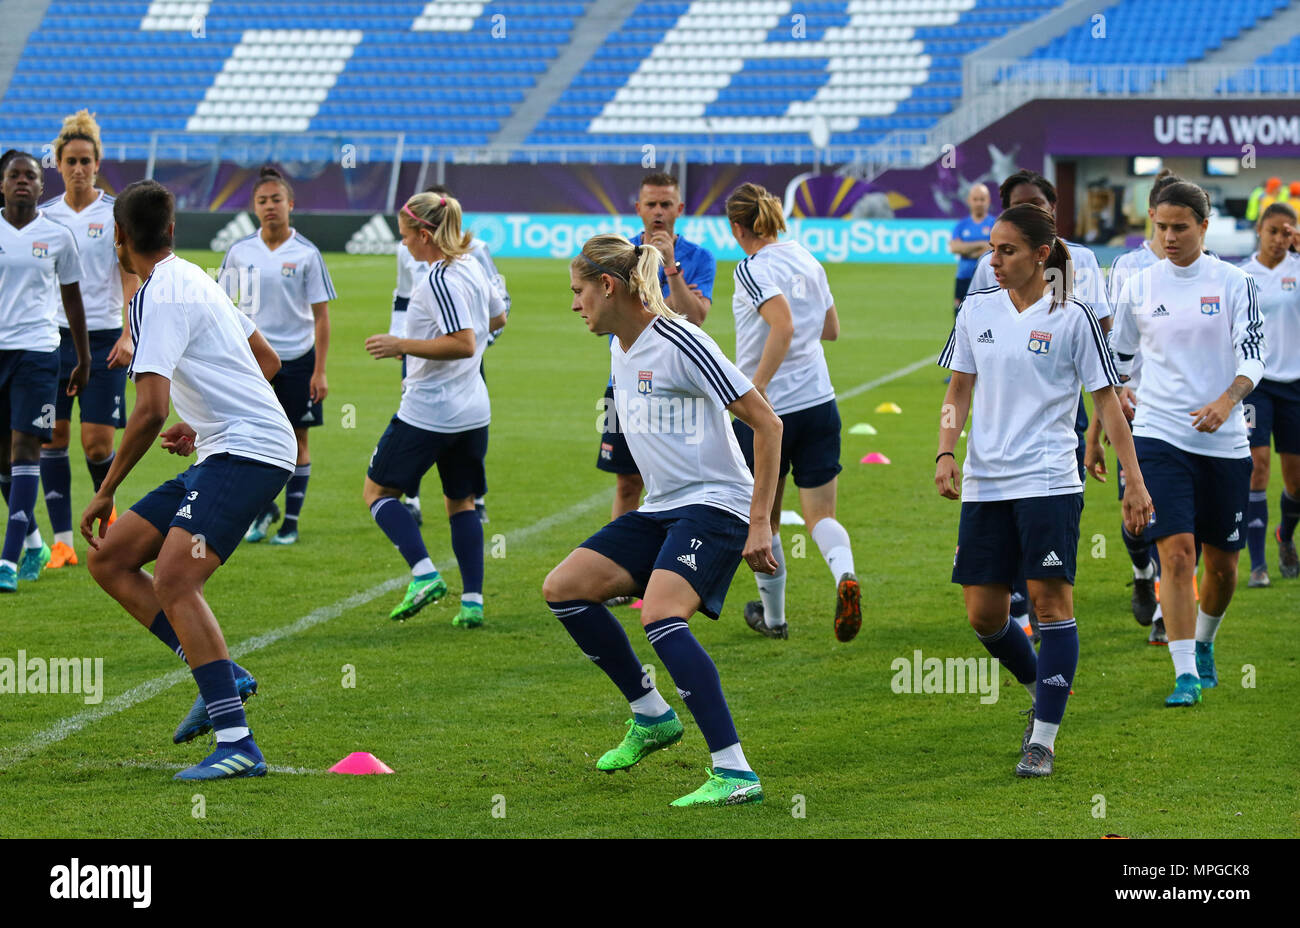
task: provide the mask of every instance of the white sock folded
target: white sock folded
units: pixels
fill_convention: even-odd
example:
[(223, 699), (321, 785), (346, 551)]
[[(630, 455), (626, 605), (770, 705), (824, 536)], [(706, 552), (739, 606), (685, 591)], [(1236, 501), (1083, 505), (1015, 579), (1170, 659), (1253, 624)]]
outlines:
[(1211, 616), (1198, 607), (1198, 611), (1195, 638), (1196, 642), (1213, 642), (1224, 616)]
[(787, 574), (780, 535), (774, 535), (772, 542), (772, 553), (778, 565), (778, 571), (772, 575), (760, 573), (755, 574), (758, 590), (763, 607), (765, 624), (770, 628), (777, 628), (785, 623), (785, 593)]
[(845, 573), (855, 573), (850, 537), (842, 525), (833, 518), (823, 518), (813, 528), (811, 534), (814, 541), (818, 546), (831, 572), (836, 585)]
[(748, 764), (740, 744), (737, 742), (729, 747), (711, 753), (712, 764), (715, 771), (719, 768), (740, 771), (752, 771)]
[(630, 703), (631, 710), (636, 714), (651, 718), (657, 718), (670, 711), (671, 707), (663, 698), (656, 687)]
[(1169, 652), (1174, 665), (1176, 677), (1188, 674), (1197, 675), (1195, 659), (1195, 641), (1191, 638), (1168, 642)]

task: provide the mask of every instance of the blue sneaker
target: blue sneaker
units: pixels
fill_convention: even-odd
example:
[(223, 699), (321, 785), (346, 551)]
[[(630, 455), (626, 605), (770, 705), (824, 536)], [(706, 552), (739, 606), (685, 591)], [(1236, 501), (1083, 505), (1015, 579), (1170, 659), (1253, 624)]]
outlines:
[[(187, 743), (213, 729), (207, 711), (205, 702), (200, 692), (189, 710), (176, 729), (173, 735), (173, 744)], [(257, 692), (258, 684), (256, 679), (246, 670), (236, 664), (234, 668), (236, 688), (242, 702), (246, 703), (249, 698)]]
[(1201, 689), (1216, 688), (1218, 681), (1214, 656), (1214, 642), (1206, 642), (1196, 641), (1195, 646), (1196, 667), (1200, 680)]
[(295, 544), (298, 540), (298, 533), (296, 530), (286, 531), (282, 527), (280, 531), (270, 537), (269, 542), (271, 545), (282, 546)]
[(1194, 674), (1181, 674), (1176, 679), (1175, 691), (1165, 700), (1166, 707), (1189, 707), (1202, 702), (1202, 687), (1199, 677)]
[(9, 592), (16, 592), (17, 588), (17, 573), (12, 567), (4, 566), (0, 568), (0, 593)]
[(52, 553), (50, 547), (42, 542), (41, 548), (25, 548), (19, 566), (17, 574), (18, 580), (27, 581), (33, 581), (37, 579), (47, 563), (51, 560)]
[(239, 741), (218, 745), (216, 750), (202, 761), (177, 773), (173, 778), (177, 780), (208, 780), (265, 776), (267, 769), (264, 759), (250, 734)]

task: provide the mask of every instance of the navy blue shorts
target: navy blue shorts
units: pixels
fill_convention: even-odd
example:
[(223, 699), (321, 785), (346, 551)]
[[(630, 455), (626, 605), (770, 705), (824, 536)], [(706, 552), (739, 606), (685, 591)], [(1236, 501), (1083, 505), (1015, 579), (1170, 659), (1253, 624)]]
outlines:
[(726, 511), (709, 505), (691, 505), (661, 512), (630, 511), (609, 524), (579, 545), (607, 557), (629, 572), (636, 584), (638, 594), (643, 595), (653, 570), (669, 570), (685, 578), (700, 597), (700, 610), (713, 619), (719, 618), (726, 595), (741, 559), (748, 533), (748, 523)]
[(1075, 579), (1083, 493), (983, 502), (963, 502), (961, 509), (958, 544), (951, 581), (963, 585), (1005, 584), (1009, 587), (1021, 576), (1027, 579), (1063, 578), (1073, 586)]
[(1264, 379), (1245, 399), (1243, 405), (1249, 422), (1253, 420), (1254, 426), (1250, 431), (1250, 446), (1268, 448), (1271, 436), (1275, 447), (1279, 453), (1300, 454), (1300, 381), (1280, 382)]
[(50, 441), (54, 425), (57, 401), (59, 366), (59, 353), (57, 349), (46, 352), (22, 350), (0, 350), (0, 413), (8, 409), (10, 430), (35, 436), (44, 441)]
[(960, 277), (955, 277), (954, 292), (955, 307), (959, 310), (961, 302), (966, 298), (973, 277), (964, 278)]
[(74, 401), (79, 405), (81, 422), (108, 425), (116, 429), (124, 428), (126, 420), (125, 407), (127, 372), (125, 367), (110, 369), (106, 359), (122, 333), (122, 329), (93, 331), (88, 333), (91, 358), (91, 367), (88, 382), (78, 397), (68, 397), (66, 390), (72, 372), (77, 364), (77, 355), (70, 328), (60, 328), (60, 344), (59, 351), (60, 369), (56, 407), (56, 419), (60, 421), (70, 420)]
[(1183, 533), (1192, 533), (1196, 541), (1230, 552), (1239, 550), (1246, 544), (1243, 518), (1248, 502), (1253, 458), (1228, 459), (1190, 453), (1158, 439), (1135, 436), (1134, 443), (1146, 486), (1154, 504), (1155, 514), (1144, 535), (1152, 540)]
[(639, 469), (632, 455), (619, 425), (613, 399), (613, 386), (607, 386), (605, 397), (606, 423), (610, 429), (603, 432), (596, 466), (600, 470), (613, 474), (639, 475)]
[[(836, 403), (833, 399), (823, 404), (780, 416), (783, 426), (780, 468), (781, 479), (793, 469), (793, 482), (797, 488), (816, 488), (824, 485), (841, 473), (841, 420)], [(754, 467), (753, 448), (753, 429), (738, 419), (734, 419), (732, 425), (746, 463), (752, 473)]]
[(131, 507), (131, 511), (142, 517), (165, 536), (171, 527), (182, 527), (194, 536), (202, 536), (207, 549), (226, 563), (239, 545), (253, 520), (266, 509), (285, 486), (292, 474), (289, 470), (241, 456), (222, 453), (212, 455), (156, 488)]
[(323, 425), (322, 403), (310, 401), (310, 384), (315, 362), (315, 350), (313, 346), (304, 356), (288, 361), (284, 361), (279, 371), (270, 383), (291, 425), (296, 429)]
[(445, 497), (455, 500), (483, 496), (486, 492), (484, 461), (488, 444), (488, 426), (459, 433), (434, 432), (411, 425), (394, 416), (373, 452), (367, 474), (370, 479), (382, 487), (399, 489), (408, 496), (417, 495), (422, 477), (436, 464)]

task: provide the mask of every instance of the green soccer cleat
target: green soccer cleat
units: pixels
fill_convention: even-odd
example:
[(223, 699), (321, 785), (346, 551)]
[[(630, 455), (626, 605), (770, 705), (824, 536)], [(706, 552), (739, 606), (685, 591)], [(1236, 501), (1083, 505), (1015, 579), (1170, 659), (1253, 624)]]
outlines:
[(17, 591), (17, 574), (15, 570), (7, 565), (0, 568), (0, 593)]
[(1195, 648), (1196, 667), (1202, 689), (1217, 688), (1218, 681), (1214, 656), (1214, 642), (1206, 642), (1196, 641)]
[(1175, 691), (1165, 700), (1166, 707), (1188, 707), (1202, 702), (1202, 689), (1200, 678), (1194, 674), (1181, 674), (1176, 679)]
[(43, 543), (40, 548), (25, 548), (22, 556), (16, 578), (21, 581), (33, 581), (37, 579), (47, 563), (51, 560), (52, 553), (50, 547)]
[(754, 802), (761, 803), (763, 799), (762, 788), (756, 776), (752, 779), (723, 776), (705, 768), (710, 777), (702, 786), (693, 792), (670, 803), (672, 807), (723, 806)]
[(414, 615), (425, 606), (438, 600), (446, 594), (448, 588), (445, 582), (437, 572), (430, 575), (412, 579), (409, 584), (403, 601), (390, 614), (390, 620), (403, 621)]
[(284, 546), (296, 544), (298, 540), (298, 532), (295, 530), (286, 532), (283, 529), (270, 537), (269, 542), (271, 545)]
[(452, 620), (453, 626), (460, 628), (475, 628), (483, 625), (483, 607), (478, 604), (466, 603), (462, 602), (459, 613)]
[(638, 725), (633, 718), (626, 721), (630, 728), (621, 743), (615, 748), (603, 754), (596, 764), (597, 769), (610, 773), (633, 766), (650, 753), (668, 747), (682, 738), (684, 730), (682, 724), (676, 714), (670, 710), (670, 718), (650, 725)]

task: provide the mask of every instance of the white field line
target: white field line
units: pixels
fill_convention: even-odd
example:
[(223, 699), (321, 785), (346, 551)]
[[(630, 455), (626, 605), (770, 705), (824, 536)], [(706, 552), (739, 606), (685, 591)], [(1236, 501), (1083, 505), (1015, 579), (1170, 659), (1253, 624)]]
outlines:
[(937, 357), (936, 355), (920, 359), (881, 377), (869, 381), (837, 394), (836, 399), (841, 402), (882, 385), (891, 382), (930, 365), (934, 365)]
[[(188, 668), (178, 668), (128, 689), (109, 701), (66, 718), (14, 745), (0, 748), (0, 771), (11, 767), (72, 735), (93, 723), (127, 710), (148, 700), (192, 676)], [(355, 608), (406, 585), (410, 575), (404, 574), (315, 610), (288, 624), (237, 643), (229, 648), (232, 659), (238, 659), (334, 619)], [(507, 543), (526, 540), (611, 502), (611, 489), (603, 490), (514, 532), (506, 533)], [(455, 572), (452, 566), (446, 573)]]

